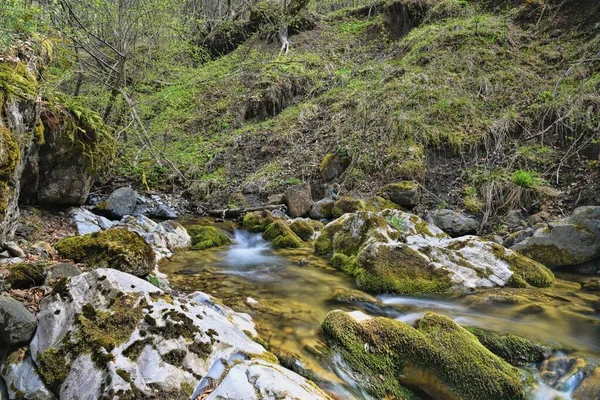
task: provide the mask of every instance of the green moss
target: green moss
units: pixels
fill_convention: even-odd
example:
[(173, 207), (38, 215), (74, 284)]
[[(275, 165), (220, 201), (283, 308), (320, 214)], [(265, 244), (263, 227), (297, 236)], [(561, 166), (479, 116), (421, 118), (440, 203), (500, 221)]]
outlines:
[(244, 216), (242, 226), (247, 230), (251, 232), (265, 232), (270, 224), (276, 221), (276, 218), (272, 216), (270, 212), (265, 210), (261, 211), (252, 212), (248, 213)]
[(378, 317), (359, 322), (346, 313), (339, 311), (329, 312), (322, 326), (323, 334), (336, 351), (340, 352), (353, 371), (360, 375), (365, 389), (376, 398), (391, 396), (403, 397), (403, 385), (419, 388), (433, 398), (447, 398), (517, 400), (524, 399), (525, 395), (517, 370), (482, 346), (476, 337), (446, 317), (428, 313), (419, 321), (417, 328), (393, 319)]
[(359, 288), (366, 291), (376, 293), (394, 293), (408, 295), (434, 293), (444, 293), (451, 289), (452, 283), (449, 273), (443, 269), (434, 267), (418, 252), (403, 244), (391, 245), (373, 245), (366, 248), (360, 253), (354, 269), (351, 273), (356, 277)]
[(193, 320), (183, 313), (172, 310), (163, 315), (162, 317), (165, 321), (164, 326), (158, 326), (158, 325), (155, 319), (148, 315), (143, 319), (148, 325), (148, 331), (161, 336), (167, 339), (176, 339), (183, 337), (184, 339), (193, 340), (200, 329), (194, 324)]
[(400, 206), (393, 202), (389, 200), (383, 198), (383, 197), (376, 196), (368, 199), (366, 206), (366, 210), (374, 212), (378, 212), (382, 211), (386, 209), (400, 209)]
[(46, 273), (47, 263), (19, 263), (9, 267), (10, 273), (6, 279), (6, 282), (11, 285), (11, 288), (16, 289), (20, 289), (29, 288), (35, 286), (40, 286), (44, 284)]
[(465, 328), (470, 332), (476, 336), (482, 345), (511, 364), (517, 366), (522, 366), (531, 363), (538, 363), (543, 361), (552, 352), (553, 348), (531, 340), (510, 334), (503, 334), (492, 332), (477, 328)]
[(269, 225), (263, 235), (263, 238), (271, 242), (274, 248), (278, 249), (287, 248), (298, 248), (303, 247), (303, 242), (291, 229), (283, 220), (277, 220)]
[(187, 229), (192, 239), (192, 250), (202, 250), (210, 248), (224, 246), (232, 243), (231, 242), (230, 238), (218, 229), (211, 226), (194, 226)]
[(554, 245), (547, 245), (536, 244), (532, 245), (528, 245), (526, 248), (519, 250), (519, 253), (549, 267), (555, 267), (569, 265), (576, 265), (585, 261), (585, 258), (578, 258), (566, 249), (561, 249)]
[(172, 365), (179, 367), (181, 367), (184, 359), (186, 355), (187, 354), (185, 350), (181, 349), (174, 349), (161, 356), (163, 357), (161, 358), (166, 362)]
[(28, 69), (25, 63), (21, 62), (14, 63), (0, 62), (0, 86), (8, 95), (30, 100), (35, 100), (37, 93), (37, 81), (35, 77)]
[(135, 362), (143, 351), (145, 347), (149, 345), (153, 345), (154, 343), (152, 338), (147, 338), (143, 339), (137, 340), (130, 345), (123, 351), (123, 356), (128, 357), (131, 361)]
[(151, 272), (154, 267), (155, 256), (151, 247), (139, 234), (121, 228), (117, 228), (85, 235), (70, 237), (63, 239), (56, 244), (56, 249), (61, 256), (87, 265), (92, 268), (112, 268), (139, 276), (144, 276)]
[(16, 139), (13, 135), (11, 131), (4, 127), (0, 126), (0, 181), (7, 182), (15, 171), (20, 162), (21, 156), (19, 145)]
[(298, 237), (304, 241), (308, 241), (314, 236), (315, 230), (313, 226), (309, 221), (305, 220), (297, 220), (290, 224), (290, 228)]
[(331, 162), (335, 157), (336, 156), (332, 153), (327, 153), (323, 158), (320, 164), (319, 170), (321, 173), (328, 167)]
[(551, 286), (555, 280), (554, 274), (547, 268), (543, 265), (521, 254), (512, 251), (508, 251), (502, 246), (492, 242), (492, 251), (494, 255), (508, 263), (511, 270), (514, 274), (511, 277), (509, 283), (515, 287), (525, 287), (529, 285), (542, 288)]
[(70, 369), (71, 364), (65, 347), (58, 348), (49, 348), (45, 351), (37, 355), (36, 365), (37, 365), (39, 374), (45, 383), (56, 392), (62, 383), (67, 377)]
[(367, 205), (364, 200), (356, 199), (351, 197), (345, 196), (336, 201), (332, 209), (332, 214), (334, 218), (338, 218), (347, 213), (353, 213), (359, 211), (367, 211)]

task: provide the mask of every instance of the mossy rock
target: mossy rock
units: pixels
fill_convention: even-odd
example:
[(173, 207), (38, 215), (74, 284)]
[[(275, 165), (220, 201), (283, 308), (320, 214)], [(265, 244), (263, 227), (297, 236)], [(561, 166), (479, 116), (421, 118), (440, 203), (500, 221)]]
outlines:
[(347, 213), (353, 213), (359, 211), (367, 211), (368, 209), (366, 202), (363, 200), (353, 198), (348, 196), (344, 196), (335, 202), (332, 210), (332, 214), (334, 218), (338, 218)]
[(151, 247), (139, 234), (120, 228), (108, 230), (80, 236), (69, 237), (61, 240), (55, 245), (56, 249), (61, 256), (79, 263), (83, 263), (92, 268), (113, 268), (140, 277), (147, 276), (155, 267), (155, 256)]
[(302, 241), (283, 220), (277, 220), (270, 224), (263, 235), (263, 238), (271, 242), (274, 248), (278, 249), (289, 248), (299, 248), (304, 246)]
[(417, 388), (433, 398), (476, 400), (484, 399), (507, 400), (520, 400), (526, 397), (518, 370), (485, 348), (475, 336), (448, 318), (428, 312), (418, 323), (416, 328), (400, 321), (382, 317), (371, 318), (362, 314), (333, 311), (328, 314), (322, 325), (322, 331), (328, 342), (342, 356), (353, 372), (360, 376), (363, 388), (375, 398), (407, 398), (404, 386)]
[(379, 196), (375, 196), (368, 199), (366, 203), (366, 207), (368, 211), (379, 212), (388, 209), (401, 209), (401, 207), (397, 204), (391, 201)]
[(309, 220), (297, 220), (290, 224), (290, 228), (301, 240), (306, 241), (311, 240), (315, 232), (314, 226), (312, 224)]
[(538, 363), (543, 361), (555, 350), (551, 347), (532, 340), (511, 334), (504, 334), (492, 332), (477, 328), (465, 328), (470, 332), (476, 336), (482, 345), (511, 364), (517, 366), (521, 366), (532, 363)]
[(326, 154), (321, 163), (319, 168), (322, 179), (327, 182), (333, 180), (345, 172), (351, 161), (349, 157), (332, 153)]
[(12, 289), (25, 289), (43, 285), (46, 277), (48, 264), (46, 263), (28, 263), (24, 262), (13, 265), (8, 268), (10, 272), (6, 280)]
[(391, 293), (409, 295), (416, 294), (447, 293), (452, 287), (452, 280), (449, 272), (441, 268), (436, 268), (419, 252), (404, 244), (387, 244), (375, 243), (364, 248), (359, 255), (351, 272), (356, 278), (359, 288), (372, 293)]
[(188, 231), (192, 239), (192, 250), (202, 250), (210, 248), (223, 246), (231, 244), (231, 239), (217, 228), (210, 226), (194, 226), (188, 229)]
[(15, 171), (20, 161), (20, 153), (19, 144), (11, 132), (11, 131), (4, 127), (0, 127), (0, 181), (7, 182)]
[(315, 244), (315, 251), (320, 255), (332, 255), (335, 253), (340, 253), (350, 256), (357, 255), (360, 250), (367, 242), (384, 241), (399, 239), (399, 234), (383, 217), (371, 212), (358, 212), (353, 214), (348, 214), (326, 225)]
[(378, 193), (381, 196), (403, 207), (412, 208), (418, 205), (420, 197), (420, 187), (418, 183), (414, 181), (403, 181), (395, 183), (389, 184), (381, 188)]
[(275, 222), (277, 219), (268, 211), (265, 210), (261, 211), (257, 211), (248, 213), (244, 216), (242, 224), (243, 228), (251, 232), (265, 232), (271, 223)]
[(492, 251), (496, 257), (508, 263), (510, 268), (513, 273), (509, 282), (511, 286), (521, 288), (531, 286), (543, 288), (551, 286), (555, 280), (554, 274), (546, 267), (540, 263), (514, 251), (508, 250), (502, 246), (492, 242)]

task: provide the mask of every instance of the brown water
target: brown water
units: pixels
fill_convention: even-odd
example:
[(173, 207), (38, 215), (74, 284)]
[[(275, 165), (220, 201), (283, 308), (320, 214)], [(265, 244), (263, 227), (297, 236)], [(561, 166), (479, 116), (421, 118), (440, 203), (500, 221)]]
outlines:
[[(344, 398), (368, 398), (362, 391), (351, 388), (357, 384), (340, 366), (321, 359), (319, 349), (325, 346), (319, 335), (319, 327), (326, 314), (333, 309), (356, 310), (384, 315), (411, 323), (428, 311), (446, 315), (465, 326), (476, 326), (499, 332), (511, 333), (550, 343), (595, 359), (600, 355), (600, 297), (597, 292), (583, 291), (578, 283), (560, 280), (552, 289), (493, 289), (456, 298), (440, 298), (393, 296), (380, 296), (381, 303), (375, 306), (363, 303), (341, 303), (335, 300), (336, 294), (343, 290), (357, 290), (354, 280), (345, 274), (332, 268), (326, 259), (315, 256), (312, 249), (273, 250), (258, 235), (235, 231), (235, 244), (227, 247), (196, 252), (192, 251), (179, 254), (173, 260), (162, 265), (161, 270), (167, 274), (173, 286), (184, 291), (202, 291), (217, 297), (234, 310), (250, 314), (256, 322), (261, 338), (269, 342), (272, 351), (296, 354), (305, 367), (315, 372), (325, 389)], [(234, 235), (233, 224), (222, 224), (216, 226)], [(540, 400), (556, 393), (540, 392), (533, 397)], [(563, 398), (568, 399), (570, 394), (564, 393)], [(184, 224), (198, 221), (185, 221)]]

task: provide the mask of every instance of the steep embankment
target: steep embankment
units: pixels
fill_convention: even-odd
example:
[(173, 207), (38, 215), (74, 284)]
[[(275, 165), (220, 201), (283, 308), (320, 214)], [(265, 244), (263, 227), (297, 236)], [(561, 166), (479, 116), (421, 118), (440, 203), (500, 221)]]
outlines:
[(85, 202), (97, 172), (102, 171), (113, 153), (114, 142), (108, 128), (104, 124), (98, 114), (81, 106), (73, 99), (44, 87), (40, 78), (42, 71), (52, 58), (52, 43), (46, 40), (41, 42), (21, 42), (0, 56), (0, 245), (13, 236), (19, 215), (17, 203), (61, 205), (73, 205)]
[[(155, 93), (140, 96), (144, 116), (158, 148), (179, 166), (190, 180), (189, 191), (199, 203), (239, 205), (282, 191), (285, 186), (303, 180), (326, 184), (333, 179), (346, 192), (370, 192), (385, 182), (416, 177), (430, 192), (429, 205), (446, 203), (488, 216), (507, 208), (557, 195), (547, 187), (564, 190), (558, 200), (568, 206), (597, 199), (597, 139), (600, 120), (598, 4), (592, 1), (419, 1), (404, 0), (319, 15), (315, 28), (292, 36), (290, 54), (279, 55), (279, 43), (268, 43), (256, 34), (230, 53), (203, 65)], [(169, 172), (153, 166), (149, 155), (148, 164), (127, 170), (139, 179), (140, 167), (156, 186)], [(321, 171), (334, 154), (341, 165), (338, 176), (323, 176)]]

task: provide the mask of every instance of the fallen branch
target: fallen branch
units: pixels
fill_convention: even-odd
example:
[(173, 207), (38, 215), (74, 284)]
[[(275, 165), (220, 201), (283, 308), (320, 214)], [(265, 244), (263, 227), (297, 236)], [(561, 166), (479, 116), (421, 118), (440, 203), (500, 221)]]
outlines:
[(257, 207), (245, 208), (230, 209), (210, 210), (207, 213), (208, 215), (223, 218), (235, 218), (243, 214), (250, 212), (268, 210), (266, 211), (279, 210), (286, 211), (287, 207), (283, 204), (277, 205), (269, 205)]

